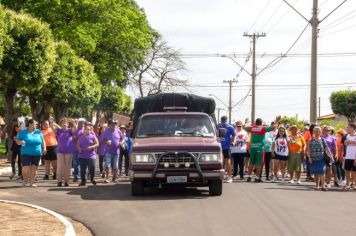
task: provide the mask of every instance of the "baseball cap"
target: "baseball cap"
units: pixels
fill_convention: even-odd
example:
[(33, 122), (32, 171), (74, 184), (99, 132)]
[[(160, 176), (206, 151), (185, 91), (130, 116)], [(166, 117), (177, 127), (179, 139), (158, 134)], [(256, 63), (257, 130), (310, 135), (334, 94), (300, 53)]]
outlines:
[(85, 122), (86, 121), (85, 118), (78, 118), (77, 122)]
[(109, 119), (108, 122), (109, 125), (113, 124), (117, 124), (117, 121), (112, 119)]
[(235, 124), (235, 126), (242, 126), (242, 121), (237, 121)]
[(222, 116), (221, 118), (221, 122), (226, 122), (227, 120), (227, 116)]

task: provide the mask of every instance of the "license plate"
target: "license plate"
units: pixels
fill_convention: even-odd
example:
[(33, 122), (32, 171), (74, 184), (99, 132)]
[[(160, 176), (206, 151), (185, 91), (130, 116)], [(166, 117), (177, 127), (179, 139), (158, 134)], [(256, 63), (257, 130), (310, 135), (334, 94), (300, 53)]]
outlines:
[(186, 183), (187, 181), (187, 176), (167, 176), (167, 183)]

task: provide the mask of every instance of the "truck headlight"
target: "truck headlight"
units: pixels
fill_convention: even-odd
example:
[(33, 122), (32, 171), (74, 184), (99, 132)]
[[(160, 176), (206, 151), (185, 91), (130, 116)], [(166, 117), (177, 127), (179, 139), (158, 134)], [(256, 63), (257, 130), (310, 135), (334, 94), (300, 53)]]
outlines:
[(134, 154), (133, 157), (133, 161), (136, 163), (155, 163), (155, 159), (153, 155), (151, 154)]
[(202, 153), (199, 158), (199, 162), (203, 163), (206, 162), (219, 162), (221, 161), (221, 157), (220, 154), (214, 153)]

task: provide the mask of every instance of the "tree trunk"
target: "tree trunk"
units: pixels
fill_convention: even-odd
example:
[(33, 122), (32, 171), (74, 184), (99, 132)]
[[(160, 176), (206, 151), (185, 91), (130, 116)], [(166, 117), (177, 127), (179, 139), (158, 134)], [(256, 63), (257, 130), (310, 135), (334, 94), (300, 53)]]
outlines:
[(55, 120), (57, 123), (60, 122), (61, 119), (67, 116), (68, 109), (69, 108), (64, 105), (60, 104), (54, 104), (53, 107), (54, 112), (54, 116)]
[(8, 135), (9, 137), (12, 130), (13, 125), (17, 123), (17, 118), (19, 114), (19, 111), (16, 109), (15, 104), (16, 89), (12, 89), (9, 88), (4, 91), (5, 102), (5, 116), (6, 132)]

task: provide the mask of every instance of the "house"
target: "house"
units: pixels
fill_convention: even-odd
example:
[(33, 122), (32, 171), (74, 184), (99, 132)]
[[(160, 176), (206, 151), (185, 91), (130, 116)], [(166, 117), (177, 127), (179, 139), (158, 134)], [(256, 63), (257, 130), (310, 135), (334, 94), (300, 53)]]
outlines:
[(344, 116), (339, 115), (335, 114), (328, 114), (330, 115), (325, 115), (318, 117), (317, 118), (317, 122), (320, 123), (322, 121), (326, 120), (330, 120), (332, 126), (336, 126), (338, 124), (342, 122), (348, 123), (348, 119)]

